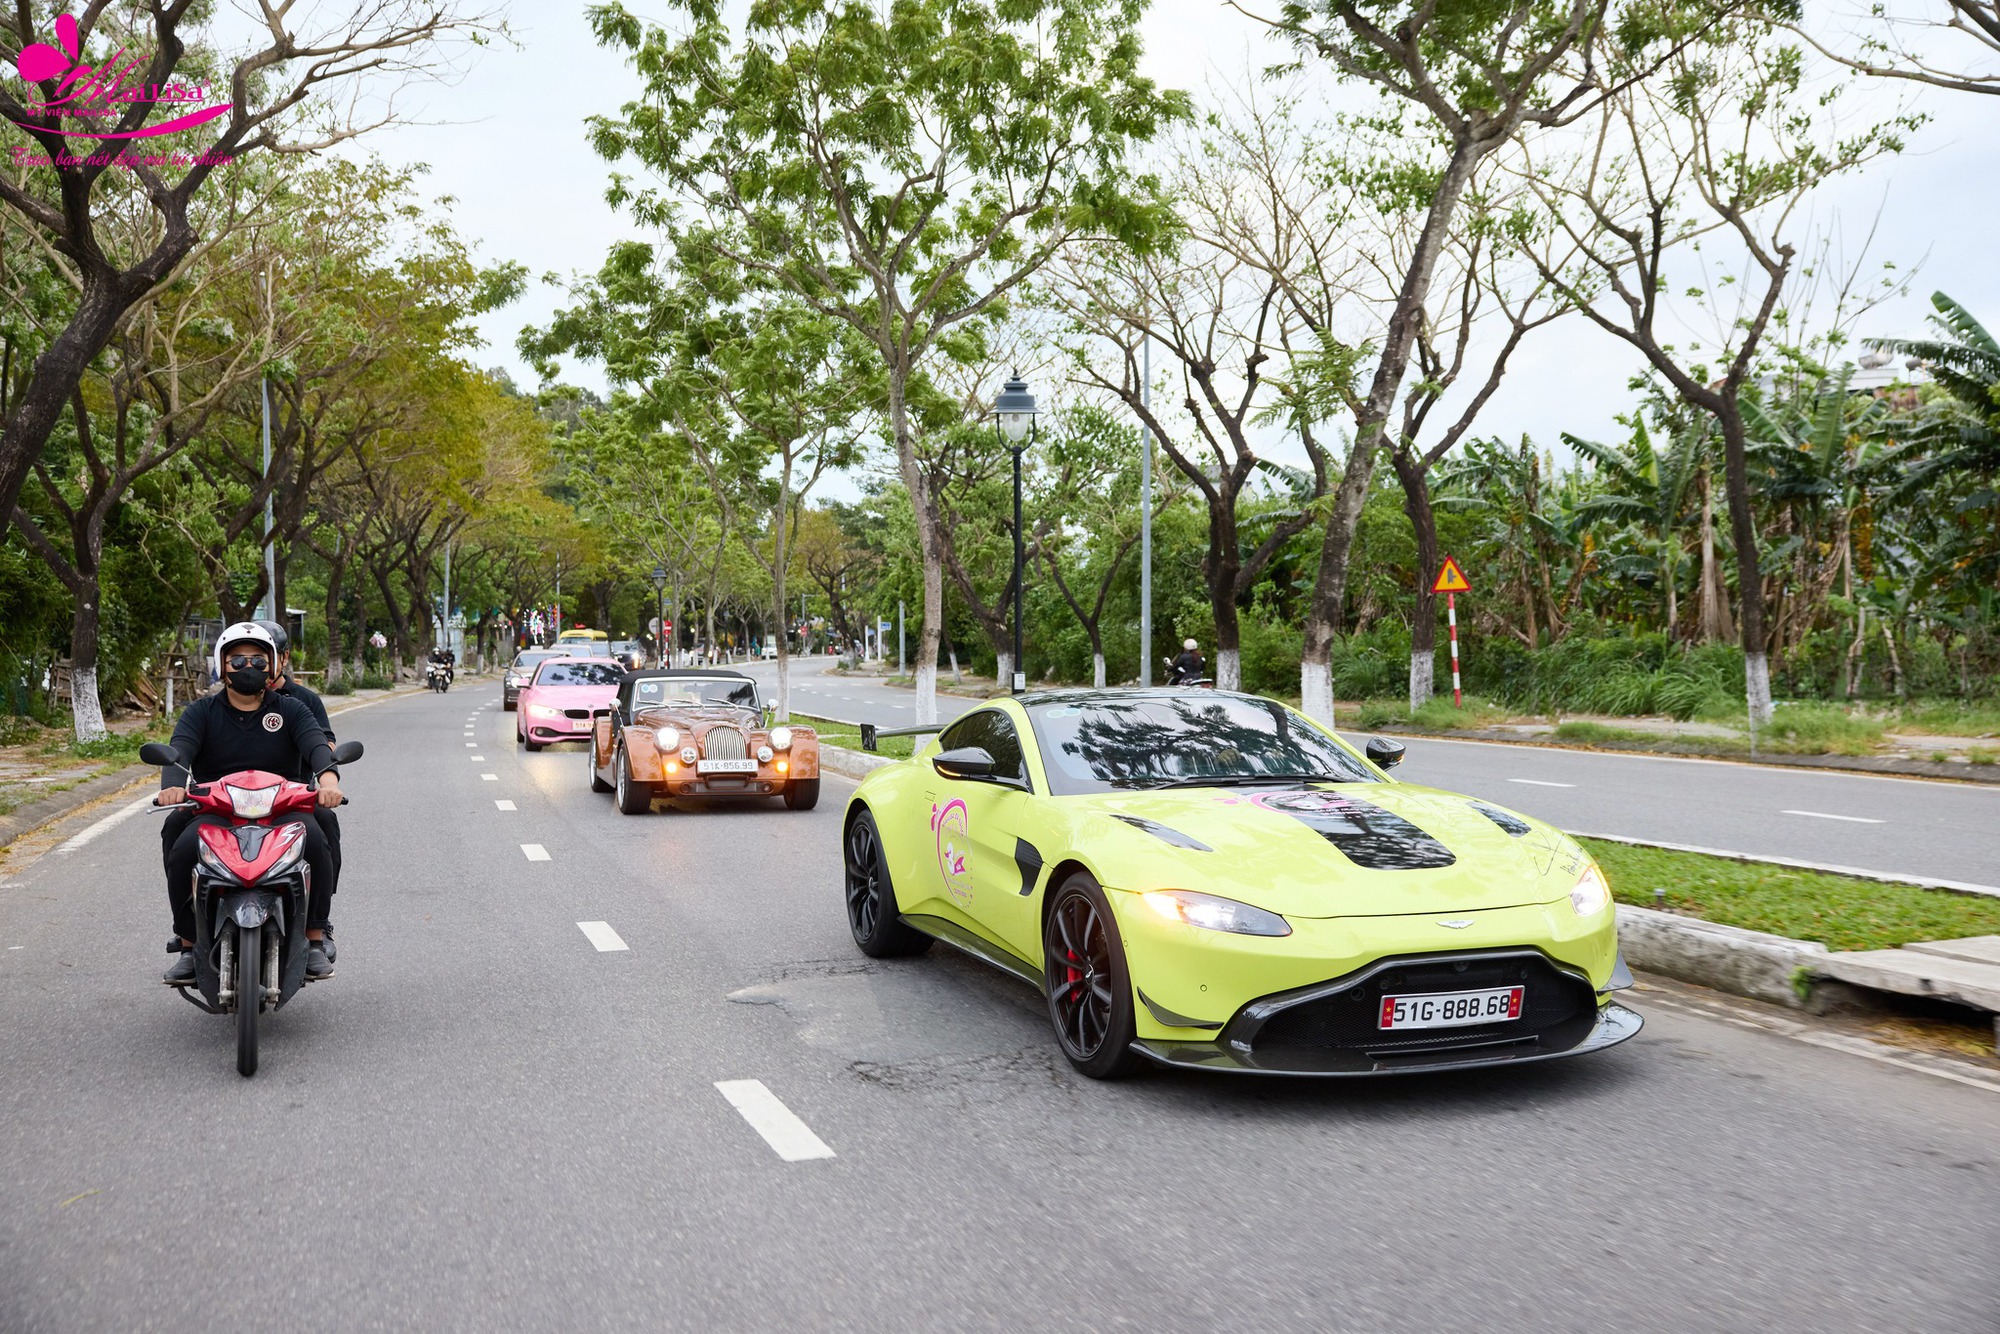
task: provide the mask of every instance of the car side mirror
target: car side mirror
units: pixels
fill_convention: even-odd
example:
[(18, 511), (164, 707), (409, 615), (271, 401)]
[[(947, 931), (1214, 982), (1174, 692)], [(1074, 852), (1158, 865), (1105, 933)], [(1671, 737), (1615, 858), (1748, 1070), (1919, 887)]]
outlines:
[(767, 701), (762, 705), (761, 713), (766, 730), (775, 723), (776, 708), (775, 703)]
[(964, 780), (988, 779), (992, 777), (995, 763), (993, 756), (983, 748), (974, 746), (957, 748), (939, 753), (932, 760), (933, 767), (941, 775), (949, 779)]
[(336, 746), (333, 751), (333, 757), (336, 764), (349, 764), (359, 760), (364, 755), (364, 747), (360, 741), (347, 741)]
[(1406, 753), (1406, 746), (1402, 743), (1384, 738), (1376, 737), (1368, 740), (1365, 749), (1365, 754), (1370, 761), (1384, 770), (1394, 768), (1402, 762)]
[(169, 744), (157, 742), (149, 742), (141, 746), (138, 756), (143, 763), (157, 767), (181, 766), (182, 762), (177, 750)]

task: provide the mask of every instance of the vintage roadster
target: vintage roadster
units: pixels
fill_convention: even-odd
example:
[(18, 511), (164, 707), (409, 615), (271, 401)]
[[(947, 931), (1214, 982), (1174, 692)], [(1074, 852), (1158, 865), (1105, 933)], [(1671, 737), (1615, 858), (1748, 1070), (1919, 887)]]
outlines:
[(760, 703), (756, 683), (740, 673), (716, 670), (647, 670), (623, 675), (612, 705), (595, 713), (590, 751), (590, 787), (595, 792), (614, 792), (617, 809), (628, 816), (647, 813), (656, 799), (697, 799), (781, 796), (790, 809), (811, 810), (817, 803), (820, 787), (818, 741), (811, 727), (775, 724)]

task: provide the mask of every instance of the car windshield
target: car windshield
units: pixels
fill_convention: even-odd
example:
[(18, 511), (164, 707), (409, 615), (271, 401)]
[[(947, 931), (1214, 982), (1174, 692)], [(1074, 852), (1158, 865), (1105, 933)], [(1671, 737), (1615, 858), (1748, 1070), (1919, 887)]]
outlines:
[(1212, 783), (1223, 785), (1266, 776), (1318, 777), (1345, 782), (1380, 781), (1354, 755), (1300, 716), (1273, 701), (1204, 691), (1182, 695), (1149, 695), (1029, 705), (1028, 711), (1054, 793), (1072, 795), (1117, 789)]
[(556, 650), (527, 650), (518, 654), (512, 665), (512, 669), (518, 672), (532, 671), (537, 665), (553, 657), (564, 656)]
[(624, 669), (616, 663), (553, 661), (544, 663), (537, 674), (534, 683), (538, 686), (615, 686), (624, 674)]
[(723, 705), (756, 710), (759, 706), (755, 682), (737, 678), (650, 678), (634, 682), (633, 707)]

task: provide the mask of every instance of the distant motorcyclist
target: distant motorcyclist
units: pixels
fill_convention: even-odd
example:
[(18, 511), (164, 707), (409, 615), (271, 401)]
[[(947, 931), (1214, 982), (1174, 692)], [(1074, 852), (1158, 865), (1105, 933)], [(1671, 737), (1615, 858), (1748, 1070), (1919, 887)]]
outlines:
[[(289, 634), (283, 625), (274, 621), (260, 620), (254, 623), (271, 635), (277, 656), (271, 688), (277, 693), (297, 700), (306, 705), (323, 731), (329, 748), (338, 742), (321, 696), (290, 676), (290, 657)], [(335, 809), (321, 805), (314, 813), (328, 845), (333, 873), (327, 888), (328, 897), (337, 892), (342, 856), (339, 822)], [(325, 953), (330, 964), (338, 959), (330, 919), (323, 928)], [(309, 765), (303, 765), (297, 775), (298, 781), (310, 783), (314, 780)]]
[(441, 646), (433, 648), (429, 656), (429, 664), (442, 671), (446, 678), (448, 684), (452, 682), (454, 675), (455, 656), (450, 649)]
[[(171, 742), (186, 766), (165, 766), (156, 805), (172, 805), (185, 799), (188, 782), (205, 783), (237, 771), (258, 770), (283, 776), (302, 773), (316, 777), (321, 808), (337, 807), (342, 798), (328, 737), (305, 702), (270, 689), (279, 656), (274, 636), (254, 622), (241, 622), (224, 629), (211, 660), (224, 689), (191, 702), (177, 723)], [(193, 949), (196, 932), (192, 886), (199, 845), (198, 814), (176, 810), (162, 823), (163, 856), (175, 939), (169, 948), (179, 956), (164, 978), (172, 985), (192, 985), (197, 972)], [(307, 823), (304, 856), (312, 872), (307, 918), (307, 977), (329, 978), (333, 970), (323, 944), (334, 874), (327, 839), (317, 823)]]
[(1170, 663), (1169, 685), (1189, 684), (1205, 677), (1205, 660), (1196, 640), (1190, 638), (1184, 641), (1183, 651)]

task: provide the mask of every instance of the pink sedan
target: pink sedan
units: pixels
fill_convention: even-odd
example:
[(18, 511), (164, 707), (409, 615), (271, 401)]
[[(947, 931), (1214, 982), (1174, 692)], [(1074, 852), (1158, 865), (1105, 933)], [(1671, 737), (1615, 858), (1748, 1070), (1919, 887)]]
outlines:
[(530, 753), (557, 742), (590, 740), (592, 732), (592, 711), (611, 706), (626, 668), (610, 658), (561, 657), (540, 662), (531, 681), (520, 689), (516, 717), (517, 744), (525, 744)]

